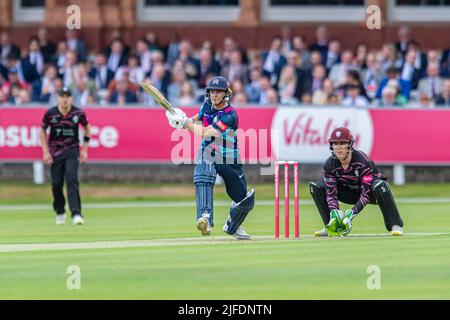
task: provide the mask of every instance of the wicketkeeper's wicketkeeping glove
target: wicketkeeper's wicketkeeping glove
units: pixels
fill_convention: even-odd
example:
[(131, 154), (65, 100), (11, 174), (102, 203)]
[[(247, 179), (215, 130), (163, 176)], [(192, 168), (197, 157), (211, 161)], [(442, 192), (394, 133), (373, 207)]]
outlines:
[(330, 213), (330, 219), (329, 223), (325, 226), (325, 228), (329, 236), (341, 236), (343, 229), (342, 220), (344, 216), (344, 213), (340, 210), (333, 209)]
[(346, 210), (346, 211), (343, 218), (341, 222), (342, 226), (342, 230), (341, 234), (342, 236), (346, 236), (352, 229), (352, 221), (355, 216), (353, 210), (349, 209), (350, 210)]

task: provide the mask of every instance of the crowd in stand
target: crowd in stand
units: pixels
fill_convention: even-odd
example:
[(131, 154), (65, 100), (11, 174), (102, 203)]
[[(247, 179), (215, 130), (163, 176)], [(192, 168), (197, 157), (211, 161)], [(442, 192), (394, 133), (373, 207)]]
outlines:
[(399, 27), (397, 43), (384, 43), (381, 49), (373, 50), (363, 43), (355, 44), (355, 48), (343, 48), (339, 39), (330, 39), (326, 26), (318, 26), (316, 36), (308, 42), (301, 35), (291, 34), (290, 29), (283, 26), (279, 36), (272, 39), (270, 47), (263, 51), (241, 48), (232, 37), (226, 37), (221, 48), (216, 48), (207, 40), (197, 49), (186, 39), (181, 39), (175, 34), (167, 45), (160, 46), (154, 33), (150, 32), (133, 44), (125, 42), (118, 33), (113, 36), (107, 49), (97, 52), (91, 52), (76, 30), (67, 30), (64, 39), (56, 43), (50, 42), (46, 28), (39, 29), (36, 36), (31, 37), (26, 48), (18, 48), (8, 32), (0, 32), (0, 105), (55, 104), (58, 92), (63, 86), (71, 89), (75, 105), (124, 105), (129, 104), (156, 105), (152, 98), (142, 91), (139, 85), (143, 81), (159, 88), (172, 104), (178, 106), (192, 106), (204, 102), (204, 89), (209, 78), (216, 75), (225, 76), (229, 81), (233, 90), (232, 101), (233, 105), (296, 105), (300, 104), (353, 106), (358, 107), (450, 107), (450, 57), (449, 48), (438, 48), (425, 51), (412, 36), (409, 27)]

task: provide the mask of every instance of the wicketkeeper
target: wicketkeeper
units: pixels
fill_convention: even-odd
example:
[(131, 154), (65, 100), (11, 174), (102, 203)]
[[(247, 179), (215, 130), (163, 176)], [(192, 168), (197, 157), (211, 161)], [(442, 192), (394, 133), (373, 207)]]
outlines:
[[(332, 131), (329, 142), (332, 155), (327, 159), (323, 167), (324, 178), (317, 182), (309, 182), (310, 191), (325, 226), (322, 230), (316, 232), (315, 236), (345, 236), (351, 231), (353, 219), (362, 211), (367, 204), (378, 204), (382, 212), (386, 229), (394, 236), (403, 235), (403, 222), (401, 218), (389, 185), (386, 179), (376, 167), (374, 163), (366, 154), (361, 151), (353, 149), (353, 137), (349, 129), (341, 127)], [(344, 213), (339, 210), (339, 201), (354, 206)]]
[[(166, 113), (171, 126), (177, 129), (184, 128), (202, 137), (202, 144), (195, 161), (194, 177), (197, 211), (197, 229), (204, 235), (209, 235), (214, 225), (213, 204), (213, 190), (217, 173), (223, 178), (228, 196), (233, 200), (228, 217), (223, 227), (224, 232), (239, 239), (247, 239), (251, 238), (241, 225), (254, 206), (254, 188), (247, 192), (247, 184), (241, 161), (239, 156), (237, 140), (238, 117), (236, 112), (229, 102), (231, 95), (231, 91), (228, 81), (222, 77), (213, 77), (208, 83), (206, 89), (206, 102), (200, 107), (200, 112), (190, 119), (181, 109), (176, 109), (176, 114)], [(202, 120), (202, 124), (196, 122)]]

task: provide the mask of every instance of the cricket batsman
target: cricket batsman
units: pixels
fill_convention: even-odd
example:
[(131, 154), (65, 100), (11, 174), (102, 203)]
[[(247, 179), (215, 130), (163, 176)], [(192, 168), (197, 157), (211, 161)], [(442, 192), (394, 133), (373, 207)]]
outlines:
[[(194, 175), (194, 181), (196, 197), (197, 215), (197, 228), (203, 236), (210, 235), (214, 225), (213, 204), (213, 190), (217, 173), (223, 178), (228, 196), (232, 199), (229, 215), (223, 227), (224, 232), (241, 240), (251, 239), (242, 226), (245, 219), (254, 206), (254, 188), (247, 192), (247, 184), (239, 154), (237, 140), (238, 117), (236, 112), (229, 102), (232, 93), (228, 82), (225, 78), (217, 76), (210, 79), (206, 88), (206, 100), (200, 109), (199, 113), (189, 119), (182, 110), (175, 108), (176, 114), (165, 112), (172, 128), (189, 130), (202, 138), (202, 144), (195, 160)], [(202, 124), (197, 122), (202, 120)]]
[[(403, 235), (403, 223), (398, 210), (390, 187), (386, 179), (376, 167), (373, 161), (364, 153), (353, 148), (354, 140), (351, 131), (347, 128), (341, 127), (333, 130), (329, 139), (330, 150), (332, 154), (326, 161), (323, 167), (324, 178), (317, 182), (309, 182), (310, 192), (325, 226), (322, 230), (315, 233), (316, 236), (346, 236), (352, 229), (352, 221), (364, 208), (368, 204), (378, 204), (382, 212), (386, 229), (394, 236)], [(339, 201), (354, 206), (344, 213), (339, 210)]]

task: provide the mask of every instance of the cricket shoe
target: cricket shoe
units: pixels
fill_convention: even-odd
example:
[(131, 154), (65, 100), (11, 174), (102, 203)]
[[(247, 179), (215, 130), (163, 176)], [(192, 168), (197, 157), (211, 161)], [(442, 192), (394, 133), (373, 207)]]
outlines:
[(237, 238), (239, 240), (250, 240), (251, 237), (250, 236), (245, 230), (242, 226), (239, 226), (235, 233), (231, 235)]
[(399, 236), (403, 234), (403, 228), (397, 225), (393, 225), (391, 231), (391, 235), (394, 236)]
[(314, 235), (317, 237), (328, 237), (328, 233), (325, 227), (323, 229), (315, 232)]
[(84, 220), (82, 216), (80, 215), (74, 215), (73, 218), (73, 224), (76, 225), (82, 225), (84, 224)]
[(56, 217), (56, 225), (64, 225), (66, 220), (66, 215), (65, 213), (63, 214), (57, 214)]
[(197, 220), (197, 228), (201, 233), (203, 236), (207, 236), (211, 234), (212, 229), (208, 219), (206, 217), (202, 217)]

